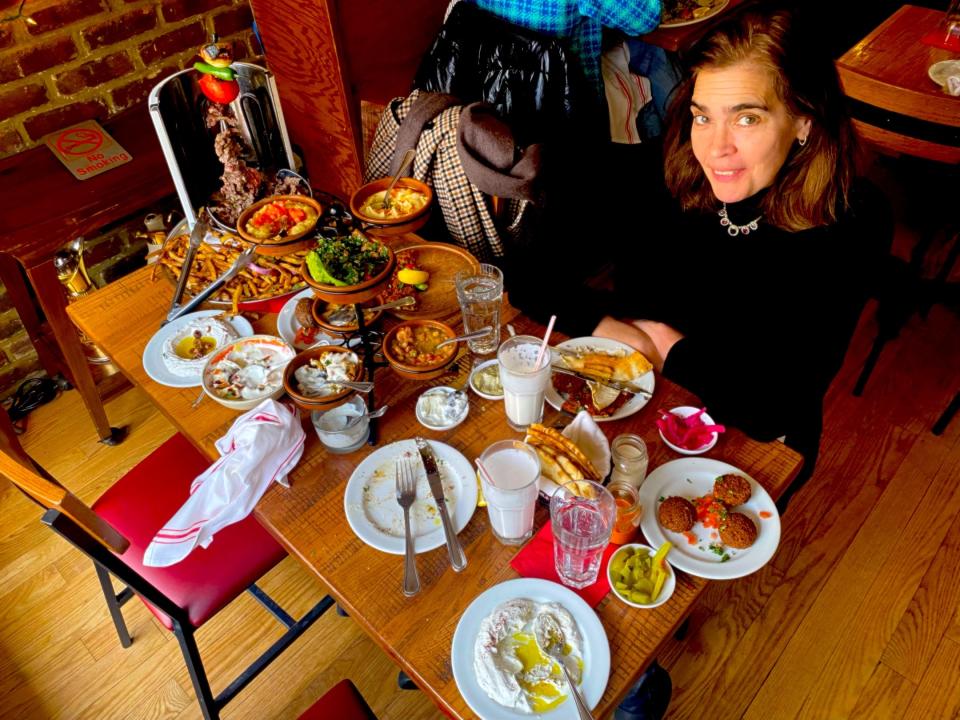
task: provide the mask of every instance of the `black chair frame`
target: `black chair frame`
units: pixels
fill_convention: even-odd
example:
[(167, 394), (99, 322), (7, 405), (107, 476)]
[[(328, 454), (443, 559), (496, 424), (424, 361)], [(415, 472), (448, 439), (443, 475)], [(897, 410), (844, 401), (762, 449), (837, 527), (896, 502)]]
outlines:
[[(120, 608), (136, 593), (170, 617), (178, 641), (205, 720), (217, 720), (221, 709), (252, 681), (287, 647), (302, 634), (335, 602), (328, 594), (300, 619), (296, 621), (254, 583), (247, 590), (286, 628), (286, 632), (218, 695), (214, 697), (203, 666), (195, 638), (195, 630), (186, 612), (77, 524), (59, 510), (51, 508), (42, 516), (42, 521), (93, 561), (107, 604), (122, 646), (126, 648), (133, 644)], [(111, 578), (112, 574), (126, 586), (121, 592), (116, 593)]]

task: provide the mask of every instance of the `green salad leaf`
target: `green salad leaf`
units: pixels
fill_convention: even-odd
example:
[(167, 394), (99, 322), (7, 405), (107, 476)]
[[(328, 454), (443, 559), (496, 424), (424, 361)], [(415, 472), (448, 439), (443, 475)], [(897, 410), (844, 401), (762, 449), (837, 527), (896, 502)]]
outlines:
[(306, 257), (307, 266), (310, 273), (314, 280), (321, 283), (337, 286), (345, 286), (346, 283), (332, 276), (327, 269), (324, 264), (320, 254), (316, 249), (309, 251)]
[(383, 270), (389, 258), (389, 250), (382, 244), (355, 231), (347, 235), (332, 237), (317, 237), (317, 247), (307, 254), (307, 265), (311, 276), (318, 282), (338, 286), (350, 286), (358, 284), (375, 276)]

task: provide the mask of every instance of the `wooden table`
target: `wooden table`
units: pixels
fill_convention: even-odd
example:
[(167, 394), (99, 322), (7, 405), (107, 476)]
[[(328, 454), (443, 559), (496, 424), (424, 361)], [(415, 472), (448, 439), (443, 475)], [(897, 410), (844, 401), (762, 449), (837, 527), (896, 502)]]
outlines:
[[(77, 180), (44, 145), (0, 161), (0, 275), (45, 368), (50, 375), (63, 371), (80, 393), (101, 440), (111, 444), (122, 438), (122, 432), (110, 426), (76, 331), (65, 312), (66, 297), (53, 263), (54, 254), (65, 244), (173, 194), (174, 188), (161, 150), (144, 106), (127, 112), (106, 124), (107, 131), (131, 154), (133, 160), (87, 180)], [(23, 277), (24, 271), (52, 332), (54, 344), (50, 345)]]
[(902, 154), (948, 163), (960, 163), (960, 98), (948, 95), (927, 76), (929, 66), (942, 60), (960, 58), (959, 54), (925, 44), (920, 40), (936, 27), (945, 14), (941, 11), (909, 5), (904, 5), (839, 59), (836, 65), (845, 94), (852, 100), (855, 127), (864, 139), (889, 153)]
[[(478, 511), (460, 535), (469, 563), (464, 573), (452, 573), (444, 547), (418, 556), (417, 563), (423, 591), (412, 599), (402, 595), (402, 558), (371, 549), (353, 534), (343, 513), (344, 485), (357, 464), (372, 450), (368, 447), (348, 456), (327, 455), (306, 419), (308, 440), (302, 461), (291, 475), (292, 488), (273, 487), (258, 504), (256, 516), (290, 552), (310, 568), (348, 612), (447, 714), (456, 718), (474, 717), (455, 685), (449, 656), (453, 632), (465, 607), (486, 588), (519, 576), (508, 564), (518, 549), (501, 545), (491, 537), (486, 512)], [(164, 315), (173, 288), (164, 280), (150, 282), (150, 269), (141, 270), (70, 306), (69, 314), (108, 354), (133, 383), (141, 387), (182, 433), (211, 458), (217, 457), (213, 442), (225, 433), (237, 415), (208, 399), (191, 410), (198, 389), (171, 389), (149, 381), (141, 365), (141, 352)], [(595, 715), (606, 718), (688, 614), (708, 582), (679, 572), (675, 595), (664, 606), (652, 611), (637, 611), (609, 596), (596, 608), (609, 638), (612, 659), (610, 680)], [(387, 368), (377, 373), (377, 394), (392, 407), (380, 424), (380, 445), (418, 435), (448, 443), (472, 460), (492, 441), (518, 436), (506, 425), (503, 404), (471, 397), (470, 417), (452, 433), (426, 431), (414, 418), (414, 402), (425, 385), (399, 379)], [(711, 456), (731, 463), (752, 475), (776, 498), (797, 474), (801, 463), (799, 455), (779, 443), (759, 444), (735, 430), (726, 433)], [(656, 407), (689, 404), (693, 396), (660, 376), (653, 402), (632, 417), (603, 425), (608, 438), (629, 430), (645, 436), (651, 452), (651, 468), (675, 457), (658, 441), (653, 421)], [(503, 322), (512, 322), (518, 332), (542, 333), (542, 328), (505, 305)], [(467, 354), (458, 361), (459, 378), (439, 378), (432, 385), (462, 382), (471, 360)], [(255, 323), (265, 330), (276, 319), (268, 316)], [(537, 527), (546, 520), (546, 510), (537, 509)], [(550, 411), (546, 421), (551, 422), (558, 414)]]

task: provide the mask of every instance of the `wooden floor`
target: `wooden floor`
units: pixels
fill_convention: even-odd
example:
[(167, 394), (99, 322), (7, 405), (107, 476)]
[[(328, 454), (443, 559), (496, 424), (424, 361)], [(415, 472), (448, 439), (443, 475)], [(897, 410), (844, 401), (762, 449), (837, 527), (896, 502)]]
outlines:
[[(872, 313), (865, 314), (846, 363), (827, 400), (824, 447), (818, 471), (785, 515), (781, 547), (770, 565), (749, 578), (715, 585), (694, 615), (688, 637), (668, 648), (662, 659), (676, 684), (670, 718), (952, 718), (960, 712), (960, 417), (938, 438), (928, 428), (960, 387), (960, 318), (937, 306), (925, 322), (915, 318), (900, 339), (887, 348), (863, 398), (851, 398), (850, 389), (872, 339)], [(9, 487), (1, 487), (0, 498), (0, 716), (23, 718), (197, 718), (198, 709), (175, 641), (137, 601), (125, 609), (136, 642), (126, 651), (119, 646), (89, 563), (39, 523), (37, 509)], [(330, 612), (225, 710), (224, 718), (293, 718), (341, 677), (351, 677), (382, 719), (438, 718), (441, 714), (419, 693), (396, 690), (394, 664), (349, 620)], [(173, 432), (139, 392), (129, 390), (107, 405), (113, 424), (129, 424), (132, 435), (117, 449), (96, 445), (75, 391), (33, 413), (24, 442), (31, 454), (84, 499), (90, 502), (129, 467)], [(205, 626), (198, 636), (216, 691), (279, 634), (279, 629), (252, 599), (244, 598)], [(264, 587), (300, 614), (325, 591), (291, 559), (270, 573)]]

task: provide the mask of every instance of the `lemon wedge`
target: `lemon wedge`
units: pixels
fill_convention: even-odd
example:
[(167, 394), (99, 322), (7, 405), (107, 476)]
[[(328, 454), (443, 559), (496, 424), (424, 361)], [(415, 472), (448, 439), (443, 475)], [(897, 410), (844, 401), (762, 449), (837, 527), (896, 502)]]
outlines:
[(403, 268), (397, 272), (397, 277), (400, 282), (410, 285), (416, 285), (426, 283), (429, 278), (429, 273), (425, 271), (411, 268)]

